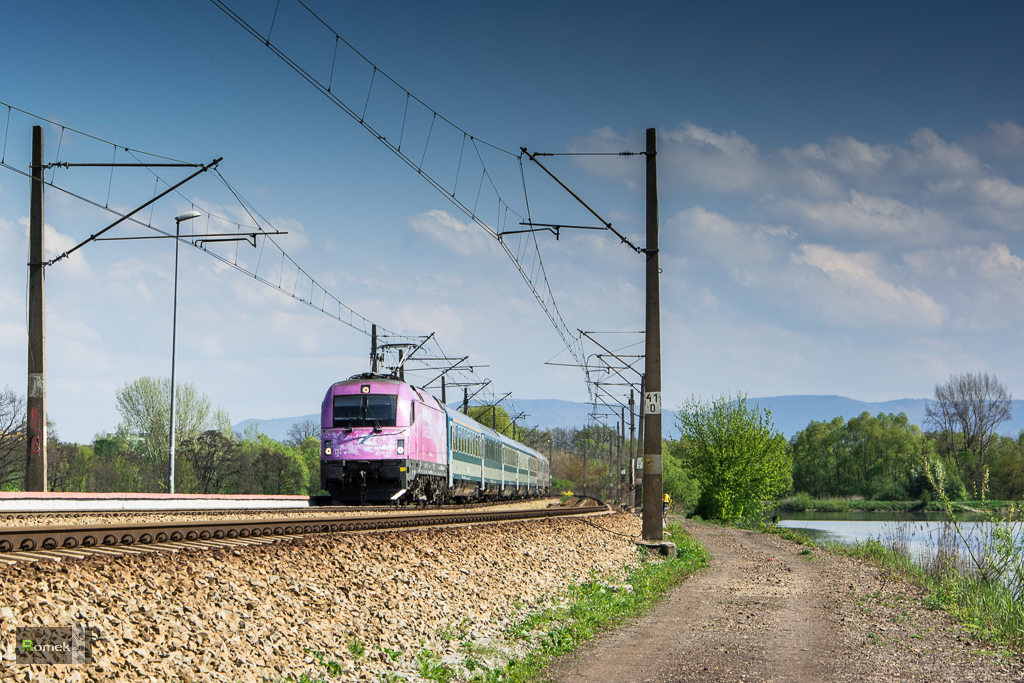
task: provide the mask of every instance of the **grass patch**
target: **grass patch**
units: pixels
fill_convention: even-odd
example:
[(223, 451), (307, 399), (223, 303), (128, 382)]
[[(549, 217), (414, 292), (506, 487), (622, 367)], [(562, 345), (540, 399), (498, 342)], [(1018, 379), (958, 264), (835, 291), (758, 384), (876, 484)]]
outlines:
[(815, 545), (811, 538), (801, 531), (797, 529), (765, 524), (754, 526), (750, 526), (749, 528), (769, 534), (777, 535), (781, 538), (792, 541), (803, 546), (813, 546)]
[(929, 609), (946, 611), (960, 622), (964, 628), (975, 636), (1016, 651), (1024, 650), (1024, 608), (1010, 586), (999, 580), (988, 580), (950, 560), (940, 565), (922, 566), (914, 562), (907, 553), (897, 547), (891, 547), (878, 540), (873, 539), (852, 545), (830, 543), (825, 547), (829, 552), (858, 558), (898, 572), (905, 578), (925, 590), (924, 606)]

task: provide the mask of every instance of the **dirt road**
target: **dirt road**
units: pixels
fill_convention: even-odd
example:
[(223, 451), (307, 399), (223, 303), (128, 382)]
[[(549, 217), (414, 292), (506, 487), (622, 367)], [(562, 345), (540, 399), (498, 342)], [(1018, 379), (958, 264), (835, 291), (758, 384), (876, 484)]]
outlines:
[(650, 683), (722, 681), (815, 683), (827, 681), (1024, 681), (1024, 661), (1019, 657), (1005, 659), (992, 654), (960, 631), (946, 614), (922, 607), (920, 591), (884, 570), (851, 559), (807, 549), (775, 536), (686, 522), (687, 529), (702, 542), (714, 558), (711, 567), (686, 581), (665, 603), (641, 621), (603, 635), (583, 651), (554, 665), (548, 674), (559, 683)]

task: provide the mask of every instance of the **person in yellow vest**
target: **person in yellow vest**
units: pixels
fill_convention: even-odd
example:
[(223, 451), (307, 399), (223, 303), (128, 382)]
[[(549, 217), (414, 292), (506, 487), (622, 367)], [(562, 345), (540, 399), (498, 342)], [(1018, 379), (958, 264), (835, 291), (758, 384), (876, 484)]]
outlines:
[(672, 503), (672, 499), (669, 493), (665, 491), (663, 501), (663, 514), (667, 515), (669, 510)]

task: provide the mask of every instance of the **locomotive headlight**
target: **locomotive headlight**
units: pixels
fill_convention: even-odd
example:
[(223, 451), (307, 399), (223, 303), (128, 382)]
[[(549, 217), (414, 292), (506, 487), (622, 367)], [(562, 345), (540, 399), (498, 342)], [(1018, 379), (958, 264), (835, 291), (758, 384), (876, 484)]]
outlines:
[(330, 456), (332, 452), (332, 440), (324, 440), (324, 455)]
[(405, 452), (405, 439), (397, 439), (397, 447), (396, 451), (398, 455), (403, 455)]

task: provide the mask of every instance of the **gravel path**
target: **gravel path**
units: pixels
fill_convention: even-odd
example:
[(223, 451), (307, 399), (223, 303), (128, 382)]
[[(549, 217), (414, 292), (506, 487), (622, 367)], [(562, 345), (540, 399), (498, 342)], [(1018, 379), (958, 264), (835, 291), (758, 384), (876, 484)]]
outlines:
[(584, 651), (553, 666), (550, 674), (557, 683), (649, 683), (741, 681), (749, 682), (894, 681), (1024, 681), (1024, 661), (1021, 657), (999, 658), (961, 632), (946, 614), (922, 608), (920, 591), (883, 569), (816, 549), (808, 556), (805, 548), (771, 535), (687, 522), (685, 527), (704, 544), (714, 558), (710, 568), (686, 581), (664, 604), (640, 622), (602, 636)]

